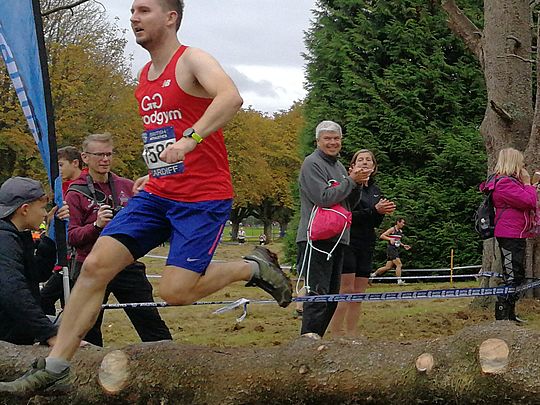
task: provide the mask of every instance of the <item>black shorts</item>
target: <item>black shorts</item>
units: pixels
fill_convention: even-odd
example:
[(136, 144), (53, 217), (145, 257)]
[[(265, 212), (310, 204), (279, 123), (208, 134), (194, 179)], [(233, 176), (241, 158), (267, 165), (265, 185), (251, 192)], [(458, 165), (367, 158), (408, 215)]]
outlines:
[(354, 273), (356, 277), (362, 277), (369, 278), (370, 274), (373, 270), (372, 268), (373, 248), (369, 247), (362, 249), (352, 248), (349, 246), (344, 246), (344, 261), (343, 265), (342, 274), (352, 274)]
[(389, 244), (387, 248), (387, 259), (388, 261), (392, 261), (398, 259), (399, 259), (399, 251), (398, 247)]

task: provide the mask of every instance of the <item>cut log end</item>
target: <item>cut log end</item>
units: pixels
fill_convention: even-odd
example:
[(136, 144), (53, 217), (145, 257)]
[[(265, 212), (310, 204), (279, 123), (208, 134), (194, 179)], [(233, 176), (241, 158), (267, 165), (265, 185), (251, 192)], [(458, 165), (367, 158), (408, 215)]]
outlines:
[(504, 372), (508, 364), (509, 358), (509, 348), (506, 342), (503, 340), (495, 338), (485, 340), (480, 346), (479, 351), (479, 359), (482, 371), (487, 374), (499, 374)]
[(107, 354), (103, 359), (100, 366), (98, 377), (99, 383), (104, 391), (109, 394), (115, 394), (123, 390), (129, 383), (130, 374), (129, 367), (129, 359), (126, 353), (120, 350), (116, 350)]
[(429, 353), (422, 353), (416, 360), (416, 370), (422, 373), (430, 373), (433, 368), (434, 364), (434, 360), (433, 356)]

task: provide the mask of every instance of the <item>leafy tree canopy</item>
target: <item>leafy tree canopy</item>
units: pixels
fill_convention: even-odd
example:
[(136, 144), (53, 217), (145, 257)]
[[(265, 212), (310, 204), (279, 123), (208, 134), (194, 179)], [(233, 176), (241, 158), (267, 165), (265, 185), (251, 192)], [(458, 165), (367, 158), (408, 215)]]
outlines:
[[(404, 216), (409, 224), (404, 233), (414, 248), (404, 255), (405, 266), (428, 268), (448, 265), (450, 249), (455, 248), (457, 263), (464, 264), (478, 263), (481, 258), (481, 244), (473, 231), (472, 216), (479, 200), (477, 186), (485, 176), (486, 159), (483, 145), (476, 126), (483, 116), (485, 107), (485, 90), (481, 72), (476, 62), (447, 28), (446, 16), (435, 1), (413, 0), (390, 1), (320, 0), (312, 26), (306, 36), (308, 96), (306, 102), (306, 128), (303, 134), (303, 151), (305, 155), (313, 149), (314, 127), (323, 119), (333, 120), (341, 124), (344, 130), (342, 158), (345, 166), (356, 149), (367, 148), (373, 150), (379, 163), (378, 182), (385, 196), (395, 201), (398, 207), (396, 214), (386, 219), (380, 231), (385, 230), (399, 216)], [(481, 15), (481, 1), (469, 0), (470, 15)], [(384, 243), (377, 247), (376, 262), (384, 262)]]

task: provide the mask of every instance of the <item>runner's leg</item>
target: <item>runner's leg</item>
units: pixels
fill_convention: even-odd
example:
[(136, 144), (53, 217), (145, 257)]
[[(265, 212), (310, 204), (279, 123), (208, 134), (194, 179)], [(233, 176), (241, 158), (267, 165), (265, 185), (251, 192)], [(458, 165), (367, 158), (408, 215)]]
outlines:
[(401, 278), (402, 264), (402, 263), (400, 259), (401, 258), (397, 258), (392, 261), (393, 265), (395, 265), (396, 269), (396, 276), (399, 278)]
[(390, 261), (387, 261), (385, 265), (376, 270), (375, 275), (376, 276), (381, 276), (384, 274), (393, 267), (393, 261), (389, 260)]
[(83, 268), (64, 311), (62, 320), (59, 330), (56, 343), (53, 347), (49, 357), (70, 360), (78, 348), (82, 338), (95, 322), (99, 314), (107, 285), (115, 275), (134, 260), (132, 255), (126, 247), (115, 239), (105, 236), (98, 239), (91, 252), (83, 264)]
[(188, 305), (215, 292), (236, 281), (250, 281), (252, 274), (252, 265), (246, 261), (238, 261), (227, 263), (212, 263), (208, 266), (204, 275), (198, 273), (184, 268), (173, 266), (167, 266), (164, 270), (159, 285), (159, 294), (167, 303), (178, 305)]

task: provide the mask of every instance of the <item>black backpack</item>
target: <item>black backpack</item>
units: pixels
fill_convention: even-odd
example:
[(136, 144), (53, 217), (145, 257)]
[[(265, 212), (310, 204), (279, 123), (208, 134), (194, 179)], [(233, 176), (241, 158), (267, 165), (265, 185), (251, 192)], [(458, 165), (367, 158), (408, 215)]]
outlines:
[[(495, 209), (492, 198), (492, 195), (495, 189), (496, 183), (503, 177), (498, 177), (495, 181), (493, 189), (486, 192), (484, 199), (480, 204), (475, 213), (474, 217), (475, 231), (479, 234), (480, 238), (484, 240), (492, 238), (494, 235), (495, 226), (497, 219), (495, 213)], [(486, 180), (487, 184), (492, 179), (493, 175)]]

